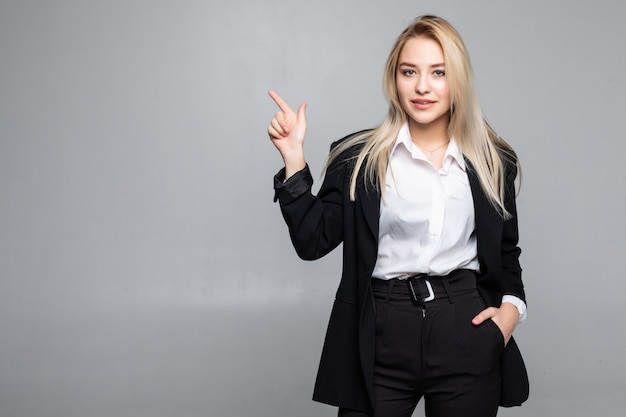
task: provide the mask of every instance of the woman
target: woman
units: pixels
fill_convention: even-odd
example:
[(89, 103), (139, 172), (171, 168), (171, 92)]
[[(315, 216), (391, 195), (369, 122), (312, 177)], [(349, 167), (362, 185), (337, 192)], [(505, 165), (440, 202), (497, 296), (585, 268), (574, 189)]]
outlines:
[(295, 113), (275, 91), (269, 94), (280, 108), (267, 131), (286, 165), (275, 177), (275, 199), (279, 201), (294, 246), (301, 259), (318, 259), (343, 243), (343, 271), (327, 332), (313, 399), (340, 407), (339, 416), (409, 417), (423, 396), (427, 417), (474, 416), (496, 416), (498, 406), (520, 405), (528, 397), (528, 380), (522, 358), (511, 336), (518, 322), (525, 316), (525, 299), (519, 263), (518, 233), (514, 182), (519, 167), (514, 151), (493, 130), (482, 115), (473, 84), (470, 61), (463, 40), (448, 22), (436, 16), (421, 16), (401, 33), (386, 62), (383, 87), (390, 105), (387, 118), (377, 128), (350, 135), (332, 145), (323, 183), (316, 197), (311, 192), (312, 178), (304, 157), (303, 146), (306, 130), (305, 103)]

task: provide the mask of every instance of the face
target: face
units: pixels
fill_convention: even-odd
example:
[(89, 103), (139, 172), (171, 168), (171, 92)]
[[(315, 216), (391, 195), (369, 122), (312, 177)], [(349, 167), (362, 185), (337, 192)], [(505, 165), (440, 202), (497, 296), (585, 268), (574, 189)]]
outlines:
[(436, 41), (425, 37), (409, 39), (404, 45), (399, 56), (396, 81), (397, 90), (401, 105), (408, 116), (411, 127), (424, 128), (444, 123), (447, 128), (450, 110), (450, 97), (449, 90), (445, 75), (445, 63), (442, 49)]

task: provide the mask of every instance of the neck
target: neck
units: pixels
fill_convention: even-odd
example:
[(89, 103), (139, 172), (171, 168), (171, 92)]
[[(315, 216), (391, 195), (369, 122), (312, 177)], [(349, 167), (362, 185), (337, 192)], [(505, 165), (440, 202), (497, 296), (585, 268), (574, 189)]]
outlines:
[(418, 145), (433, 148), (448, 142), (450, 139), (448, 131), (448, 126), (449, 122), (448, 117), (440, 117), (440, 118), (428, 124), (423, 124), (417, 123), (411, 119), (409, 119), (409, 129), (412, 141)]

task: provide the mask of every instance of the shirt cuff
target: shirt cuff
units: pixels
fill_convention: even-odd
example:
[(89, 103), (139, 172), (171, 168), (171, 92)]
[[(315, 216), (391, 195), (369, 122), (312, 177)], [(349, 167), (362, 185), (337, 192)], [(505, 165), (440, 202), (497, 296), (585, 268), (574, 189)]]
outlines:
[(527, 315), (527, 307), (524, 301), (517, 297), (512, 295), (504, 295), (502, 299), (502, 303), (507, 302), (515, 305), (519, 312), (520, 316), (518, 322), (519, 324), (523, 323), (526, 319)]

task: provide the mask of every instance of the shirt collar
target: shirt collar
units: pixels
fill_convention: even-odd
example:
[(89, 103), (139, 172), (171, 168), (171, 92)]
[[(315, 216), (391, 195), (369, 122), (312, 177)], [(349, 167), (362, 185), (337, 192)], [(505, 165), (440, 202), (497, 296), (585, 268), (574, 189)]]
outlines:
[(461, 152), (458, 147), (454, 138), (451, 138), (450, 142), (447, 148), (446, 153), (444, 156), (444, 166), (449, 167), (447, 161), (454, 159), (462, 170), (466, 172), (466, 167), (465, 160)]
[[(464, 157), (458, 147), (454, 138), (452, 137), (445, 153), (444, 158), (443, 168), (447, 171), (452, 160), (456, 161), (460, 168), (464, 171), (466, 171), (466, 166)], [(402, 144), (412, 155), (417, 151), (422, 152), (412, 141), (408, 124), (406, 121), (399, 132), (394, 145), (391, 150), (391, 155), (393, 155), (399, 145)]]
[(411, 153), (413, 153), (413, 149), (414, 145), (411, 139), (408, 124), (408, 122), (405, 122), (399, 132), (394, 145), (392, 148), (391, 153), (393, 155), (399, 145), (403, 144), (406, 149)]

